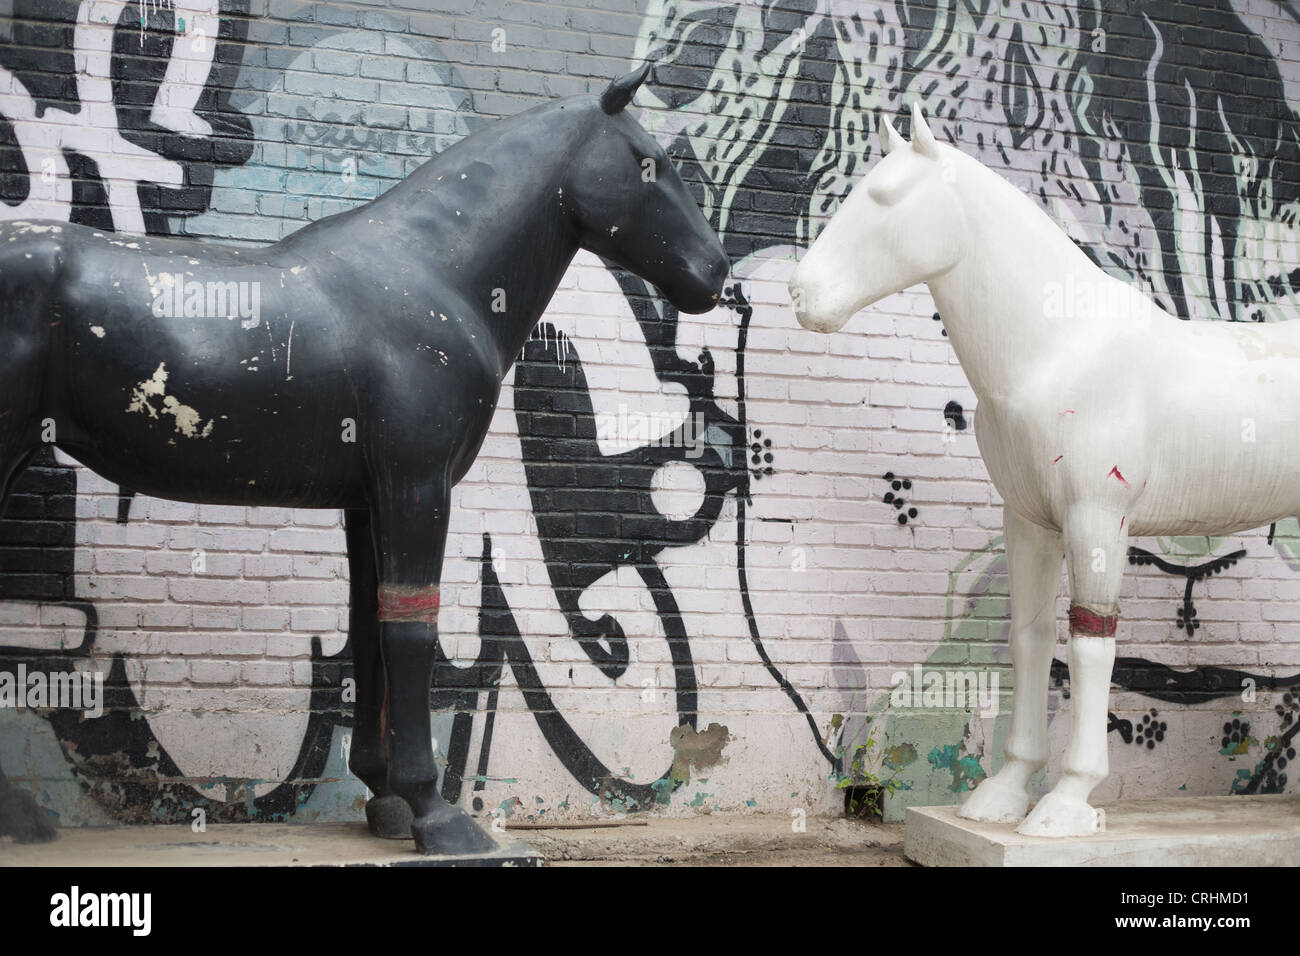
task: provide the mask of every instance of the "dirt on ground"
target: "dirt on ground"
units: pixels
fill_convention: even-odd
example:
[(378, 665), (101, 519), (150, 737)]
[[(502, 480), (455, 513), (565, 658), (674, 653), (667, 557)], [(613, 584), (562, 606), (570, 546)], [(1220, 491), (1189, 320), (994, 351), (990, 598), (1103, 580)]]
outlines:
[(903, 824), (868, 823), (848, 818), (808, 818), (797, 822), (787, 815), (758, 815), (637, 818), (597, 827), (552, 828), (531, 825), (507, 827), (510, 833), (543, 853), (551, 866), (910, 866), (903, 854)]

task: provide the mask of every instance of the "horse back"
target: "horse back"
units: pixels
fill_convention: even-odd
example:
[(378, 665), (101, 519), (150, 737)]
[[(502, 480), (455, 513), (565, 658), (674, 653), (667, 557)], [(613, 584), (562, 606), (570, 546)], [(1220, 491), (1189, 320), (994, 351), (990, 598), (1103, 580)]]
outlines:
[[(390, 453), (373, 442), (429, 433), (427, 421), (451, 415), (486, 427), (498, 382), (487, 382), (474, 399), (463, 389), (431, 389), (427, 384), (451, 358), (463, 358), (456, 336), (463, 326), (431, 318), (419, 292), (385, 299), (381, 278), (350, 273), (347, 262), (310, 260), (275, 246), (245, 249), (185, 240), (121, 237), (67, 224), (38, 231), (20, 224), (0, 227), (0, 285), (6, 290), (0, 348), (0, 390), (38, 394), (24, 427), (49, 417), (57, 423), (58, 445), (109, 479), (157, 496), (209, 502), (345, 507), (360, 503), (368, 461)], [(481, 441), (482, 434), (424, 441), (424, 457), (453, 456), (458, 443)], [(472, 409), (425, 407), (437, 402), (473, 404)]]

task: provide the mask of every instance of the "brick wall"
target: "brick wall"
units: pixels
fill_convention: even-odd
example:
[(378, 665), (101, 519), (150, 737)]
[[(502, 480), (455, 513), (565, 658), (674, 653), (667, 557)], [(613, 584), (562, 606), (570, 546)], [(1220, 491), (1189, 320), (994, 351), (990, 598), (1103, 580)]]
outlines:
[[(671, 812), (835, 810), (852, 763), (900, 786), (887, 807), (954, 801), (1000, 761), (1010, 686), (1000, 505), (974, 444), (975, 401), (923, 287), (892, 296), (831, 337), (798, 328), (784, 288), (795, 259), (878, 152), (874, 120), (922, 102), (936, 131), (1033, 194), (1095, 260), (1192, 321), (1271, 321), (1296, 318), (1297, 25), (1279, 4), (1249, 0), (1129, 8), (1121, 3), (740, 3), (319, 2), (178, 0), (172, 5), (0, 0), (0, 217), (65, 219), (102, 228), (261, 244), (378, 195), (432, 154), (491, 121), (554, 97), (594, 91), (650, 54), (658, 65), (634, 103), (688, 180), (734, 261), (725, 304), (706, 316), (679, 316), (640, 281), (581, 253), (510, 378), (480, 458), (458, 489), (444, 575), (443, 662), (431, 701), (447, 795), (479, 811), (535, 816), (668, 808)], [(356, 818), (366, 791), (347, 772), (346, 554), (337, 512), (185, 505), (133, 494), (48, 451), (22, 477), (0, 529), (0, 657), (8, 668), (92, 667), (110, 676), (105, 716), (0, 708), (0, 763), (66, 824), (143, 820)], [(1284, 790), (1299, 663), (1300, 530), (1293, 519), (1243, 536), (1140, 540), (1124, 586), (1107, 796)], [(891, 692), (912, 666), (998, 678), (998, 714), (963, 706), (911, 706)], [(622, 633), (629, 663), (616, 677), (600, 668), (589, 641)], [(1055, 669), (1051, 736), (1059, 756), (1069, 713), (1067, 674)], [(575, 487), (548, 478), (577, 461), (609, 463)], [(648, 475), (648, 495), (623, 494), (619, 471)], [(664, 448), (653, 440), (682, 429), (698, 446)], [(85, 74), (75, 77), (73, 51), (96, 51)]]

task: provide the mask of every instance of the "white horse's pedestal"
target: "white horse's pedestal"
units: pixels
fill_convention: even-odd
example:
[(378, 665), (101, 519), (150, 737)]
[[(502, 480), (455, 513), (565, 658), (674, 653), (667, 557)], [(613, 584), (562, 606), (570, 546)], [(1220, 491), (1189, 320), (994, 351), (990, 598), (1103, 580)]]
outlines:
[[(935, 139), (915, 105), (909, 144), (886, 122), (880, 127), (887, 156), (856, 186), (795, 270), (789, 287), (800, 324), (815, 331), (835, 332), (859, 309), (915, 283), (927, 283), (964, 372), (978, 398), (976, 437), (991, 479), (1003, 499), (1014, 671), (1013, 711), (1004, 765), (969, 795), (955, 816), (977, 823), (1005, 825), (1024, 837), (1082, 837), (1099, 832), (1103, 819), (1087, 798), (1108, 773), (1107, 714), (1121, 583), (1130, 535), (1226, 535), (1263, 526), (1300, 512), (1300, 321), (1257, 324), (1178, 320), (1128, 284), (1106, 274), (1032, 201), (978, 161)], [(1070, 591), (1068, 661), (1072, 691), (1069, 739), (1059, 782), (1029, 813), (1028, 781), (1048, 761), (1047, 690), (1057, 633), (1056, 603), (1062, 556), (1067, 564)]]
[(911, 861), (927, 866), (1088, 866), (1293, 866), (1300, 857), (1300, 799), (1289, 795), (1220, 797), (1183, 797), (1128, 801), (1097, 809), (1104, 813), (1105, 831), (1072, 839), (1026, 836), (1017, 832), (1013, 824), (972, 821), (959, 816), (957, 807), (908, 808), (906, 818), (904, 853)]

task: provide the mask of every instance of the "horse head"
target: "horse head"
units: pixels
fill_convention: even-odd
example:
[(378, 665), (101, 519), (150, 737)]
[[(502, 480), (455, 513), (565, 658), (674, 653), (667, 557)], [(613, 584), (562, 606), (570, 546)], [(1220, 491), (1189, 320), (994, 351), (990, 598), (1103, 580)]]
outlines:
[(698, 314), (714, 307), (730, 266), (725, 251), (661, 146), (624, 110), (650, 70), (649, 64), (614, 81), (590, 106), (594, 116), (564, 178), (565, 204), (576, 226), (580, 246), (610, 260), (654, 284), (679, 311)]
[(798, 320), (803, 327), (822, 332), (838, 331), (854, 313), (888, 295), (943, 274), (959, 262), (966, 244), (966, 224), (957, 173), (966, 157), (958, 151), (935, 140), (917, 103), (912, 108), (913, 140), (909, 145), (885, 118), (880, 121), (880, 133), (885, 156), (851, 192), (795, 269), (788, 285)]

